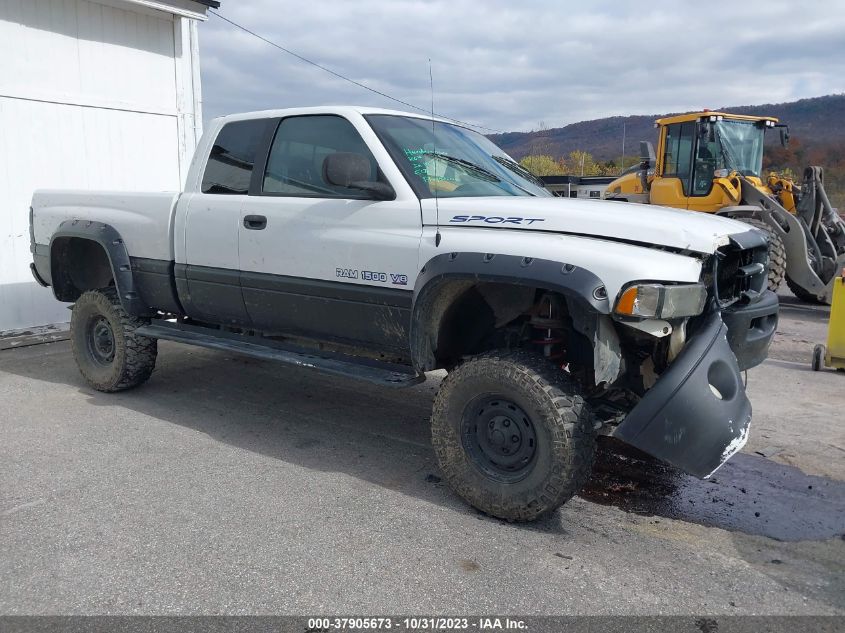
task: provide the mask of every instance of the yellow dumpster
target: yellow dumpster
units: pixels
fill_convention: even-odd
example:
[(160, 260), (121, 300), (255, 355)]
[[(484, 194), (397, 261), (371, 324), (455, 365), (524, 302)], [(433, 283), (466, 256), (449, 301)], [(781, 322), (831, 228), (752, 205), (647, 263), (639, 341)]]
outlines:
[(822, 366), (835, 368), (839, 370), (845, 370), (845, 269), (840, 276), (835, 279), (830, 312), (827, 343), (826, 347), (820, 344), (816, 345), (813, 352), (812, 369), (817, 372)]

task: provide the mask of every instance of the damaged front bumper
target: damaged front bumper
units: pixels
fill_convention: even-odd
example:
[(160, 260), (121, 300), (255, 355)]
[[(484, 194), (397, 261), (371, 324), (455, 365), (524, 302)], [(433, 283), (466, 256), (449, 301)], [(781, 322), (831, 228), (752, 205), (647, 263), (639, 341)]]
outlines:
[(674, 361), (614, 431), (614, 436), (651, 455), (698, 477), (707, 478), (744, 445), (748, 436), (752, 410), (744, 388), (737, 359), (728, 340), (729, 331), (719, 312), (714, 311), (690, 339)]

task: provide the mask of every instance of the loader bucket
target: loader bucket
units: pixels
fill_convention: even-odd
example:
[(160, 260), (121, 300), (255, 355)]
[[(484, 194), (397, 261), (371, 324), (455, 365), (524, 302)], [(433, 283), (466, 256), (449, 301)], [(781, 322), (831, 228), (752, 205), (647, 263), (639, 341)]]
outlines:
[(758, 207), (762, 218), (775, 234), (781, 238), (786, 250), (786, 276), (790, 287), (799, 298), (808, 301), (831, 304), (834, 276), (845, 262), (845, 223), (831, 207), (823, 186), (823, 176), (821, 167), (808, 167), (805, 171), (800, 200), (794, 214), (789, 213), (776, 199), (763, 193), (749, 181), (742, 177), (742, 195), (744, 203)]

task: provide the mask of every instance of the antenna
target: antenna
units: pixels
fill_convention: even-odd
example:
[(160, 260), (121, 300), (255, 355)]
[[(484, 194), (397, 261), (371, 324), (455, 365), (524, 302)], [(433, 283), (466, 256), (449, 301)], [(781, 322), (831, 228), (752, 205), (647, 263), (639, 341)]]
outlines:
[(626, 123), (623, 122), (622, 146), (621, 169), (620, 173), (624, 173), (625, 148), (626, 142)]
[[(434, 100), (433, 77), (431, 59), (428, 59), (429, 65), (430, 86), (431, 100), (431, 114), (432, 136), (432, 143), (434, 158), (434, 173), (435, 181), (437, 178), (437, 162), (436, 139), (434, 113)], [(436, 217), (436, 225), (435, 246), (439, 247), (442, 238), (439, 225), (439, 204), (437, 182), (434, 185), (434, 193)]]

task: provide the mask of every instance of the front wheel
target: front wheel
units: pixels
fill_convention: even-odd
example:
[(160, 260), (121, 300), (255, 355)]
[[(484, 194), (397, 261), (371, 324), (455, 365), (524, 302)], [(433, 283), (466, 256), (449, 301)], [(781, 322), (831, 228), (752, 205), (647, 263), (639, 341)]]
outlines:
[(84, 292), (75, 303), (72, 311), (70, 335), (74, 357), (81, 373), (90, 386), (99, 391), (114, 392), (132, 388), (146, 381), (154, 369), (157, 353), (157, 340), (136, 334), (135, 330), (146, 322), (126, 314), (113, 287), (100, 290)]
[(554, 511), (579, 491), (590, 475), (595, 451), (595, 437), (591, 412), (567, 374), (541, 357), (524, 351), (494, 351), (465, 361), (445, 377), (435, 399), (431, 423), (432, 441), (440, 467), (450, 485), (464, 500), (483, 512), (506, 520), (529, 521)]

